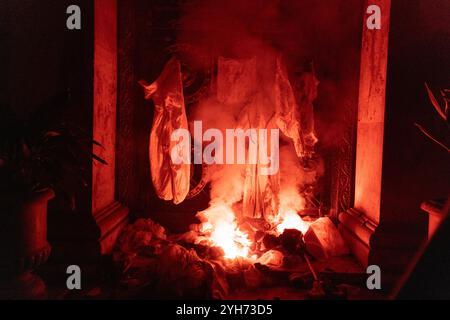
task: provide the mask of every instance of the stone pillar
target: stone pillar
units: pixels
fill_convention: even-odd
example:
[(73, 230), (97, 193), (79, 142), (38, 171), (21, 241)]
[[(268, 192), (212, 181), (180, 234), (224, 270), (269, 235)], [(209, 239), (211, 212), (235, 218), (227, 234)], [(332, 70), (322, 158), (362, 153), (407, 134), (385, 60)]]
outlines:
[[(418, 82), (422, 87), (424, 79), (418, 74), (410, 73), (410, 79), (405, 79), (405, 75), (400, 76), (406, 69), (416, 67), (410, 62), (405, 60), (413, 51), (403, 50), (405, 40), (418, 45), (419, 38), (406, 33), (410, 29), (403, 27), (405, 20), (412, 24), (417, 22), (421, 14), (417, 4), (409, 1), (400, 1), (392, 2), (388, 0), (369, 0), (366, 5), (377, 5), (381, 7), (382, 24), (381, 29), (369, 30), (366, 26), (367, 13), (363, 23), (363, 36), (362, 41), (355, 169), (355, 197), (353, 207), (339, 215), (339, 228), (354, 254), (364, 266), (375, 264), (380, 266), (383, 274), (382, 281), (389, 286), (403, 272), (425, 237), (426, 230), (420, 216), (420, 197), (427, 197), (424, 192), (432, 183), (423, 177), (420, 171), (412, 171), (408, 166), (415, 162), (418, 168), (422, 165), (417, 157), (423, 154), (419, 135), (415, 135), (414, 124), (421, 116), (421, 106), (415, 106), (411, 103), (404, 104), (406, 95), (414, 95), (413, 101), (420, 101), (421, 90), (411, 90)], [(428, 55), (425, 51), (416, 56)]]
[(93, 136), (95, 140), (101, 143), (102, 147), (94, 146), (94, 152), (107, 161), (109, 165), (103, 165), (94, 161), (92, 171), (92, 211), (97, 224), (100, 229), (100, 245), (102, 254), (110, 252), (119, 233), (127, 222), (128, 210), (116, 200), (115, 192), (116, 170), (116, 159), (117, 93), (117, 0), (95, 0), (94, 7), (94, 70), (93, 115)]
[(371, 30), (366, 27), (367, 13), (363, 20), (359, 97), (358, 108), (355, 180), (355, 192), (354, 207), (340, 214), (340, 229), (359, 261), (364, 265), (368, 265), (370, 247), (369, 242), (372, 235), (380, 220), (380, 204), (383, 150), (384, 115), (388, 52), (388, 44), (390, 21), (390, 0), (376, 0), (369, 3), (381, 6), (381, 30)]
[(381, 29), (369, 30), (365, 24), (367, 18), (363, 20), (363, 33), (361, 55), (360, 84), (358, 110), (355, 185), (355, 194), (354, 207), (367, 215), (367, 217), (374, 222), (379, 224), (382, 170), (384, 121), (388, 53), (388, 45), (390, 22), (390, 0), (371, 1), (367, 4), (377, 4), (381, 9)]

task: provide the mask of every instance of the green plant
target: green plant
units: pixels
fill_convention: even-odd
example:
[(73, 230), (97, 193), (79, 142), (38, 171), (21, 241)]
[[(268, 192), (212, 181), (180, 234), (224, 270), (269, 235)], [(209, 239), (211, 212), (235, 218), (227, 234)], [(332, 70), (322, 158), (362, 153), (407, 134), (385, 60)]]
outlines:
[(86, 181), (88, 164), (92, 161), (106, 162), (92, 152), (93, 144), (100, 145), (81, 129), (62, 119), (62, 114), (68, 104), (69, 95), (65, 93), (53, 98), (39, 108), (26, 119), (20, 118), (7, 108), (1, 108), (0, 113), (0, 195), (7, 195), (24, 196), (48, 188), (54, 189), (56, 196), (64, 197), (74, 208), (74, 196), (77, 190), (88, 185)]
[[(439, 116), (445, 124), (447, 129), (447, 136), (450, 130), (450, 112), (449, 103), (450, 99), (449, 97), (450, 93), (450, 89), (445, 89), (440, 91), (441, 97), (443, 104), (443, 106), (440, 105), (437, 99), (426, 82), (425, 85), (429, 99), (432, 105)], [(445, 137), (441, 138), (437, 138), (419, 124), (415, 122), (415, 125), (425, 136), (445, 150), (450, 154), (450, 148), (443, 141)]]

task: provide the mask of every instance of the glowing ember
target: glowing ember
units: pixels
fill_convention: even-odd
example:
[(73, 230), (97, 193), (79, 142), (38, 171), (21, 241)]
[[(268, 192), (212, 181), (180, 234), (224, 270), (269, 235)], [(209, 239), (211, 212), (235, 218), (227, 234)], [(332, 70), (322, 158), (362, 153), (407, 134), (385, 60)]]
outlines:
[(280, 234), (281, 233), (286, 229), (295, 229), (300, 231), (304, 234), (306, 233), (309, 228), (309, 224), (301, 219), (301, 217), (294, 211), (292, 209), (281, 214), (281, 218), (282, 222), (277, 226), (277, 230)]
[(224, 250), (226, 258), (234, 258), (238, 256), (247, 257), (249, 252), (249, 247), (251, 243), (246, 234), (242, 233), (235, 225), (226, 223), (219, 223), (212, 234), (211, 233), (211, 238), (214, 243), (219, 246)]
[(251, 242), (248, 238), (248, 235), (240, 230), (237, 226), (234, 213), (231, 208), (226, 205), (216, 205), (202, 212), (203, 216), (207, 217), (208, 221), (202, 225), (204, 229), (211, 232), (210, 239), (213, 244), (222, 248), (225, 254), (225, 258), (248, 257)]

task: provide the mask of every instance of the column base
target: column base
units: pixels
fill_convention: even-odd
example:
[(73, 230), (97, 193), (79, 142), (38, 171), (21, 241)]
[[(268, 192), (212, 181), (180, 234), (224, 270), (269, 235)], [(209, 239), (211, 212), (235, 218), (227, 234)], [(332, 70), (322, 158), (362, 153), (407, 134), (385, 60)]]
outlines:
[(368, 219), (364, 214), (353, 208), (351, 208), (346, 211), (339, 214), (339, 222), (338, 229), (352, 252), (361, 264), (365, 267), (367, 267), (369, 261), (370, 245), (370, 239), (372, 235), (377, 227), (375, 223)]
[(445, 213), (444, 209), (446, 201), (446, 199), (441, 199), (437, 200), (424, 201), (421, 205), (421, 209), (428, 214), (428, 239), (431, 239), (433, 235), (445, 217)]
[(0, 284), (0, 299), (5, 300), (43, 300), (47, 298), (47, 293), (46, 286), (43, 280), (38, 276), (30, 271), (28, 271), (21, 274), (13, 277), (7, 281), (2, 281)]
[(124, 206), (118, 202), (113, 202), (108, 206), (104, 209), (96, 213), (94, 213), (94, 217), (98, 226), (100, 230), (100, 236), (99, 241), (100, 247), (100, 251), (102, 255), (109, 254), (111, 253), (116, 241), (122, 230), (128, 223), (128, 216), (129, 212), (128, 208)]
[(409, 226), (406, 222), (398, 222), (387, 224), (377, 224), (355, 208), (351, 208), (339, 215), (339, 224), (338, 229), (352, 252), (364, 268), (370, 265), (376, 265), (380, 266), (382, 273), (382, 282), (385, 288), (390, 288), (406, 270), (408, 265), (411, 261), (424, 239), (418, 237), (413, 226)]

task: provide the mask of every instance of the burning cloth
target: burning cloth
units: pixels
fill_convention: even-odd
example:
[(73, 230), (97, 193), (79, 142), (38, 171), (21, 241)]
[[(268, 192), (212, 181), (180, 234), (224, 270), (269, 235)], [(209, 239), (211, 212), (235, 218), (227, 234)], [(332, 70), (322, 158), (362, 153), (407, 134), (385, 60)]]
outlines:
[(176, 204), (182, 203), (189, 191), (190, 171), (190, 165), (185, 162), (178, 164), (173, 163), (171, 157), (171, 151), (180, 142), (176, 141), (171, 141), (171, 134), (178, 129), (188, 129), (183, 93), (180, 62), (173, 57), (165, 66), (163, 71), (156, 81), (149, 85), (142, 81), (139, 83), (143, 86), (145, 94), (145, 99), (153, 99), (155, 106), (155, 110), (152, 129), (150, 134), (149, 153), (150, 166), (153, 185), (159, 198), (166, 200), (171, 200)]
[[(238, 59), (219, 58), (217, 82), (217, 99), (230, 109), (237, 105), (240, 109), (237, 127), (243, 129), (257, 128), (270, 130), (279, 129), (286, 138), (290, 140), (295, 150), (297, 157), (303, 157), (305, 150), (304, 133), (310, 133), (314, 139), (312, 121), (312, 116), (306, 121), (302, 121), (301, 109), (311, 108), (316, 95), (317, 80), (312, 73), (305, 73), (301, 78), (303, 86), (299, 87), (301, 91), (297, 100), (290, 82), (286, 68), (281, 57), (277, 56), (273, 59), (256, 58), (248, 59)], [(246, 164), (243, 197), (243, 217), (270, 219), (277, 215), (279, 207), (280, 179), (279, 173), (267, 176), (261, 175), (260, 170), (262, 165), (259, 160), (256, 164)], [(255, 148), (249, 158), (256, 158), (259, 150)], [(304, 132), (303, 127), (308, 128), (308, 132)], [(314, 145), (317, 139), (308, 144)]]

